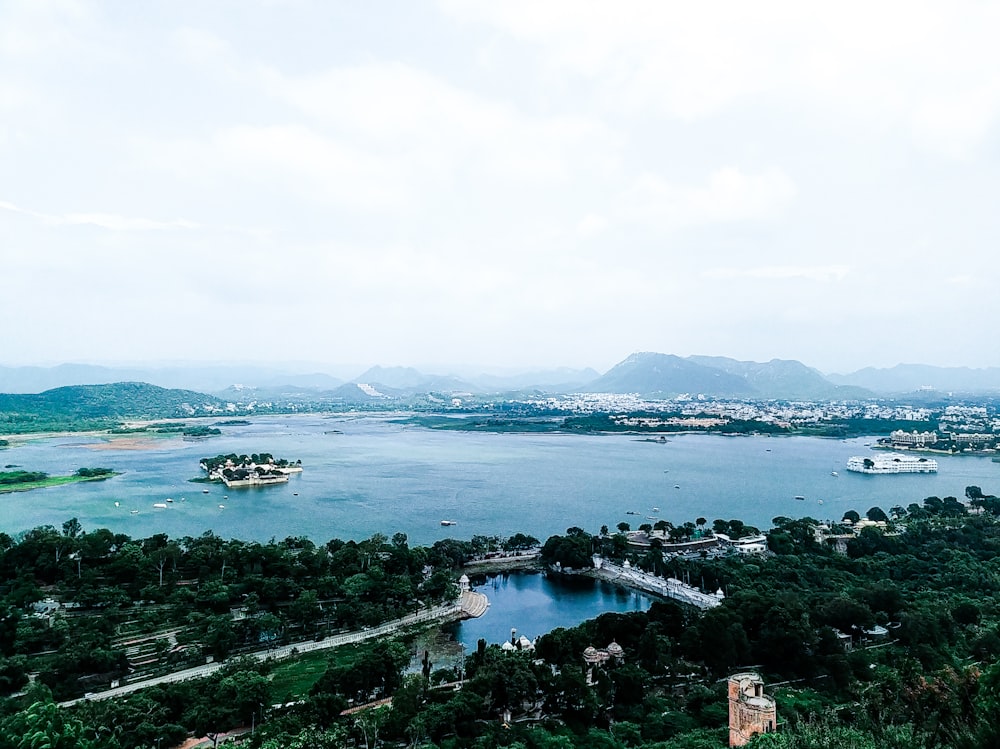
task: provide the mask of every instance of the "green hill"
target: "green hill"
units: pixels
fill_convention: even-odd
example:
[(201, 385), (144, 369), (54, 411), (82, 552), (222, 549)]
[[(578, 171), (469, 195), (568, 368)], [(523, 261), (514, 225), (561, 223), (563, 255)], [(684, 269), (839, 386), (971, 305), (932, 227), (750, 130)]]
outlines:
[(91, 428), (126, 419), (153, 419), (207, 415), (220, 412), (224, 402), (211, 396), (187, 390), (167, 389), (141, 382), (124, 382), (100, 385), (85, 385), (61, 387), (36, 394), (0, 394), (0, 431), (47, 431), (53, 429)]

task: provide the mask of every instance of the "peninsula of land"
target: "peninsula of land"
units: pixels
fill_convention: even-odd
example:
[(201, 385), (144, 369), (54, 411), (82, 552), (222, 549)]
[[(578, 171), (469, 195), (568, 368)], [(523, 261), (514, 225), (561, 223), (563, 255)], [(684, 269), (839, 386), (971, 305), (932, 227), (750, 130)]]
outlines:
[(110, 478), (119, 474), (107, 468), (80, 468), (73, 474), (66, 476), (51, 476), (45, 472), (20, 470), (0, 472), (0, 493), (6, 493), (52, 487), (87, 481), (100, 481)]

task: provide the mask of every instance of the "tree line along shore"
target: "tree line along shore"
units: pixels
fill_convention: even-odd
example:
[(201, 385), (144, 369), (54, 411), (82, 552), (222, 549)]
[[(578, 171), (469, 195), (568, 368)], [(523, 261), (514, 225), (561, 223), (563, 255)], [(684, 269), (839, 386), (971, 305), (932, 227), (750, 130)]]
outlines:
[[(703, 589), (726, 591), (719, 605), (703, 611), (671, 600), (656, 601), (647, 611), (599, 616), (576, 627), (556, 629), (531, 644), (502, 648), (484, 642), (460, 664), (436, 665), (426, 654), (414, 671), (408, 639), (380, 639), (274, 664), (239, 657), (269, 644), (302, 642), (375, 625), (456, 597), (458, 576), (469, 562), (500, 551), (500, 538), (445, 539), (427, 547), (410, 547), (404, 533), (355, 541), (292, 538), (261, 544), (214, 536), (134, 539), (103, 529), (85, 530), (75, 521), (0, 538), (0, 737), (0, 749), (15, 746), (29, 726), (42, 726), (84, 748), (174, 746), (190, 735), (209, 736), (253, 726), (242, 742), (249, 747), (342, 746), (511, 747), (721, 747), (727, 745), (725, 676), (754, 665), (778, 703), (778, 732), (751, 739), (754, 747), (982, 747), (1000, 740), (993, 716), (1000, 702), (999, 505), (980, 490), (968, 504), (931, 497), (891, 511), (892, 524), (865, 526), (840, 549), (822, 541), (813, 519), (776, 518), (762, 554), (664, 557), (661, 548), (634, 548), (615, 540), (619, 534), (570, 529), (540, 545), (543, 566), (579, 564), (596, 553), (637, 569), (683, 577)], [(208, 657), (226, 664), (208, 679), (153, 687), (126, 697), (59, 709), (54, 702), (95, 690), (133, 674), (165, 672)], [(614, 642), (621, 656), (588, 663), (589, 648), (608, 649)], [(538, 543), (524, 534), (505, 543), (511, 555)], [(383, 707), (353, 710), (372, 702)]]

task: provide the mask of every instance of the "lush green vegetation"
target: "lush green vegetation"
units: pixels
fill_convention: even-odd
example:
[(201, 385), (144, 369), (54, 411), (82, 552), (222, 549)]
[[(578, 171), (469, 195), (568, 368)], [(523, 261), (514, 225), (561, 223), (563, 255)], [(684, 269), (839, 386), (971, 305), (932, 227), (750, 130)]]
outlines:
[[(470, 542), (443, 540), (430, 547), (409, 547), (405, 533), (358, 542), (334, 539), (320, 546), (302, 537), (264, 544), (222, 539), (212, 534), (173, 540), (162, 534), (138, 541), (105, 529), (86, 532), (74, 518), (58, 528), (39, 527), (16, 539), (0, 535), (0, 695), (20, 688), (27, 672), (35, 672), (60, 700), (107, 686), (110, 681), (136, 669), (151, 674), (203, 663), (206, 654), (220, 658), (273, 645), (325, 637), (329, 634), (371, 626), (456, 597), (453, 570), (474, 556), (499, 548), (499, 540), (479, 537)], [(49, 604), (40, 607), (46, 617), (32, 617), (33, 605), (48, 598), (72, 605), (69, 610)]]
[(187, 428), (182, 431), (182, 435), (185, 437), (200, 438), (221, 435), (222, 431), (219, 428), (206, 426), (195, 426)]
[(106, 430), (110, 434), (118, 435), (139, 434), (180, 434), (185, 437), (204, 437), (222, 435), (220, 428), (202, 425), (190, 426), (183, 423), (174, 423), (172, 424), (153, 424), (131, 427), (119, 426)]
[[(255, 453), (251, 455), (230, 453), (232, 454), (222, 454), (212, 457), (203, 458), (199, 461), (200, 465), (210, 472), (222, 467), (229, 463), (236, 467), (247, 467), (252, 464), (260, 465), (272, 463), (279, 468), (285, 468), (291, 466), (291, 462), (284, 458), (276, 460), (270, 453)], [(297, 460), (294, 465), (301, 465), (301, 460)]]
[(20, 434), (64, 432), (104, 431), (113, 428), (119, 423), (119, 419), (109, 418), (77, 418), (69, 415), (51, 414), (42, 414), (35, 412), (13, 411), (4, 411), (0, 408), (0, 433), (13, 434)]
[(723, 434), (780, 434), (845, 438), (856, 436), (886, 434), (895, 429), (927, 428), (926, 422), (856, 418), (806, 425), (784, 425), (770, 421), (725, 419), (720, 423), (707, 423), (720, 420), (716, 414), (649, 411), (618, 413), (597, 412), (583, 415), (572, 414), (559, 410), (520, 404), (520, 407), (500, 409), (492, 413), (451, 416), (431, 414), (419, 414), (400, 421), (429, 428), (452, 431), (551, 433), (620, 433), (665, 434), (688, 432), (699, 432)]
[(48, 478), (48, 474), (43, 472), (27, 471), (20, 470), (16, 471), (10, 471), (0, 472), (0, 486), (8, 486), (29, 483), (36, 483), (44, 480)]
[(419, 414), (402, 419), (397, 419), (397, 423), (411, 424), (429, 428), (449, 431), (480, 432), (553, 433), (563, 431), (563, 419), (559, 417), (537, 415), (533, 416), (517, 415), (489, 414), (472, 416), (468, 415), (453, 417), (434, 414)]
[(213, 413), (223, 408), (225, 404), (212, 396), (186, 390), (166, 389), (144, 383), (127, 382), (102, 385), (90, 385), (62, 387), (35, 394), (0, 394), (0, 433), (19, 433), (65, 431), (101, 431), (122, 429), (120, 422), (125, 419), (153, 419), (191, 416), (201, 413)]
[(80, 468), (73, 475), (53, 477), (44, 472), (19, 470), (0, 472), (0, 492), (20, 491), (57, 486), (84, 481), (102, 480), (118, 474), (107, 468)]
[[(753, 663), (777, 699), (780, 731), (753, 739), (752, 747), (953, 747), (969, 749), (1000, 745), (1000, 729), (993, 718), (1000, 703), (1000, 501), (969, 486), (966, 499), (929, 497), (906, 507), (868, 508), (866, 517), (888, 522), (886, 529), (867, 527), (848, 541), (845, 556), (817, 538), (815, 520), (775, 518), (765, 557), (674, 558), (659, 548), (633, 549), (606, 531), (594, 535), (576, 527), (544, 543), (544, 560), (584, 565), (594, 550), (648, 570), (687, 576), (705, 588), (727, 592), (721, 606), (702, 612), (665, 600), (642, 612), (611, 614), (542, 636), (533, 654), (481, 644), (459, 669), (434, 667), (428, 658), (409, 674), (410, 650), (387, 639), (278, 665), (235, 660), (207, 684), (187, 683), (153, 688), (121, 700), (83, 704), (69, 713), (48, 706), (45, 687), (62, 697), (95, 686), (128, 666), (121, 639), (170, 629), (182, 653), (161, 646), (164, 665), (235, 654), (270, 641), (288, 641), (375, 622), (452, 595), (457, 566), (497, 545), (497, 539), (446, 540), (427, 548), (409, 548), (404, 535), (316, 546), (304, 538), (256, 545), (206, 536), (173, 540), (163, 536), (137, 541), (105, 531), (85, 532), (70, 520), (61, 530), (37, 529), (19, 540), (1, 538), (0, 682), (9, 693), (23, 686), (27, 669), (41, 672), (25, 702), (9, 701), (0, 736), (16, 736), (29, 719), (74, 737), (76, 747), (154, 746), (157, 738), (212, 734), (242, 724), (256, 726), (249, 747), (341, 746), (506, 747), (697, 748), (726, 746), (727, 708), (724, 677)], [(26, 614), (24, 607), (45, 592), (84, 604), (73, 616), (55, 614), (51, 627)], [(595, 666), (588, 677), (581, 655), (588, 646), (605, 647), (614, 640), (623, 648), (623, 659)], [(347, 706), (388, 696), (392, 706), (340, 715)], [(753, 530), (734, 520), (710, 524), (732, 537)], [(690, 534), (709, 524), (702, 518), (677, 527)], [(462, 690), (434, 687), (464, 676)], [(266, 707), (293, 697), (302, 700), (283, 708)]]
[(111, 469), (107, 468), (81, 468), (77, 470), (75, 475), (84, 478), (103, 478), (115, 475)]

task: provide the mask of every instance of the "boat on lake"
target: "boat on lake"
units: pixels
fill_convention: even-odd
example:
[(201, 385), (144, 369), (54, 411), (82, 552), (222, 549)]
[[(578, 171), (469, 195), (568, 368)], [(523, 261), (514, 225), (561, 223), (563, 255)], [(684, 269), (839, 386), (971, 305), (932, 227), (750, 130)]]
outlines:
[(453, 520), (441, 520), (439, 525), (446, 526), (453, 526), (457, 524), (457, 522)]
[(794, 499), (797, 500), (802, 501), (806, 498), (802, 495), (795, 495)]
[(160, 509), (164, 509), (168, 506), (167, 505), (166, 503), (154, 503), (152, 506), (155, 508)]
[(891, 453), (871, 458), (860, 456), (851, 457), (847, 464), (847, 471), (870, 474), (930, 473), (937, 472), (938, 465), (936, 460), (897, 453)]

